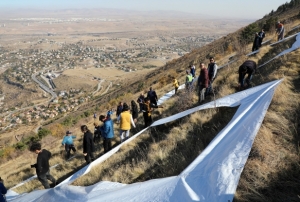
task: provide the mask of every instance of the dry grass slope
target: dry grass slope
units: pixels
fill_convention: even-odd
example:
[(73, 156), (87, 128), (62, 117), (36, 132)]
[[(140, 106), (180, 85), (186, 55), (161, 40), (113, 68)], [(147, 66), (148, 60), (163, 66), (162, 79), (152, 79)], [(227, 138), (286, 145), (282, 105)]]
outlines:
[[(299, 76), (300, 68), (299, 49), (268, 64), (260, 69), (253, 79), (253, 85), (257, 85), (278, 79), (284, 78), (283, 82), (277, 89), (262, 126), (256, 138), (248, 160), (242, 174), (235, 197), (234, 201), (297, 201), (300, 193), (299, 136), (300, 129), (299, 120), (299, 93), (300, 81)], [(218, 108), (198, 112), (176, 121), (152, 128), (136, 139), (125, 146), (116, 154), (100, 165), (93, 168), (91, 172), (75, 181), (74, 185), (86, 186), (105, 180), (126, 183), (140, 182), (151, 179), (177, 175), (201, 153), (214, 137), (230, 120), (237, 108)], [(207, 55), (211, 54), (217, 55), (217, 60), (222, 61), (219, 65), (226, 63), (226, 59), (232, 54), (225, 51), (223, 45), (227, 40), (232, 40), (239, 33), (235, 33), (169, 63), (165, 66), (149, 74), (143, 80), (130, 83), (130, 88), (121, 88), (96, 99), (88, 106), (93, 110), (97, 105), (100, 111), (104, 111), (121, 100), (129, 101), (136, 98), (139, 92), (146, 89), (150, 86), (154, 86), (160, 96), (172, 88), (171, 83), (171, 76), (176, 76), (183, 83), (184, 71), (189, 64), (194, 63), (199, 64), (200, 61), (206, 61)], [(50, 149), (54, 156), (51, 160), (51, 165), (62, 164), (51, 172), (60, 181), (64, 179), (82, 166), (84, 161), (83, 157), (79, 155), (70, 162), (65, 162), (61, 157), (60, 139), (54, 138), (50, 136), (43, 140), (46, 149)], [(215, 84), (216, 98), (222, 97), (236, 92), (237, 77), (236, 73), (240, 64), (244, 61), (246, 57), (239, 57), (237, 61), (219, 71)], [(197, 101), (197, 94), (188, 94), (181, 90), (178, 96), (174, 96), (164, 104), (165, 109), (155, 111), (153, 118), (157, 119), (168, 116), (194, 106)], [(14, 165), (7, 163), (6, 170), (7, 184), (10, 188), (16, 182), (27, 178), (34, 173), (27, 167), (36, 157), (32, 155), (29, 159), (16, 158), (22, 166)], [(272, 47), (263, 47), (259, 53), (250, 58), (261, 64), (273, 57), (293, 43), (294, 39)], [(15, 190), (19, 192), (28, 191), (41, 188), (40, 183), (35, 180)], [(73, 125), (75, 134), (79, 134), (79, 125), (87, 123), (91, 129), (94, 119), (86, 118)], [(75, 145), (81, 150), (81, 139), (78, 135)], [(296, 20), (290, 22), (292, 27), (300, 23)], [(83, 109), (79, 109), (74, 115), (83, 113)], [(96, 155), (101, 155), (103, 150), (99, 149)], [(208, 97), (206, 101), (212, 101), (214, 97)], [(119, 140), (115, 138), (113, 144), (118, 144)], [(142, 125), (141, 116), (138, 125)], [(109, 100), (109, 104), (103, 104)], [(29, 155), (27, 151), (23, 155)], [(289, 14), (288, 18), (294, 17)]]

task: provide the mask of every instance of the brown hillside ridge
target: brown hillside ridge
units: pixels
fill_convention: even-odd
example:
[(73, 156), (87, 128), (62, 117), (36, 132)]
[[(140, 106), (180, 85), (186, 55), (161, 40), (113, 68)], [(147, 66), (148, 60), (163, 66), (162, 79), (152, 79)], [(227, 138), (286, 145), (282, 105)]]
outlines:
[[(235, 202), (299, 201), (300, 189), (300, 151), (300, 127), (299, 122), (300, 116), (299, 93), (300, 83), (299, 75), (300, 69), (300, 49), (276, 59), (259, 69), (252, 80), (252, 87), (278, 79), (285, 78), (275, 91), (273, 99), (254, 143), (247, 162), (241, 176), (234, 200)], [(92, 114), (95, 110), (98, 116), (114, 106), (120, 101), (130, 103), (131, 99), (136, 100), (141, 91), (147, 91), (151, 85), (156, 91), (159, 97), (173, 89), (171, 77), (175, 76), (183, 85), (185, 70), (191, 63), (196, 65), (196, 74), (199, 75), (199, 63), (203, 62), (207, 65), (209, 56), (214, 56), (219, 66), (225, 65), (233, 54), (235, 62), (218, 71), (218, 75), (214, 83), (215, 94), (206, 98), (206, 102), (237, 92), (238, 68), (246, 59), (245, 53), (250, 53), (252, 44), (245, 44), (237, 38), (243, 30), (243, 28), (235, 32), (168, 63), (164, 66), (153, 71), (138, 80), (130, 80), (123, 86), (96, 98), (73, 113), (61, 118), (47, 126), (56, 136), (49, 135), (42, 139), (41, 143), (47, 149), (51, 151), (54, 157), (50, 161), (50, 165), (61, 164), (50, 172), (60, 182), (85, 165), (83, 156), (80, 154), (82, 142), (82, 134), (79, 129), (80, 125), (86, 124), (92, 130), (94, 121)], [(99, 165), (94, 167), (89, 173), (76, 180), (72, 185), (87, 186), (103, 180), (124, 183), (134, 183), (152, 179), (178, 175), (200, 154), (215, 136), (231, 119), (237, 108), (217, 108), (197, 112), (191, 115), (167, 124), (149, 129), (143, 134), (121, 148), (118, 153)], [(5, 176), (6, 186), (10, 187), (34, 174), (29, 166), (34, 160), (34, 156), (25, 150), (21, 156), (9, 156), (9, 161), (0, 164), (0, 175)], [(153, 111), (153, 116), (155, 120), (172, 115), (181, 111), (197, 106), (197, 92), (188, 93), (180, 89), (178, 96), (174, 96), (163, 104), (164, 108)], [(275, 46), (262, 46), (259, 53), (248, 58), (262, 64), (291, 46), (295, 40), (294, 36), (293, 38)], [(77, 137), (74, 143), (79, 153), (71, 160), (66, 162), (62, 156), (62, 147), (60, 147), (62, 131), (71, 130)], [(299, 6), (280, 12), (274, 12), (273, 16), (287, 23), (287, 27), (291, 28), (300, 24), (300, 19), (296, 18), (299, 12)], [(36, 179), (14, 190), (19, 193), (40, 189), (41, 185)], [(137, 132), (143, 128), (143, 119), (140, 114), (137, 124), (137, 128), (131, 130), (131, 135)], [(119, 144), (118, 127), (115, 123), (115, 137), (112, 142), (113, 146)], [(97, 145), (96, 155), (100, 157), (103, 153), (102, 145)], [(268, 33), (266, 38), (275, 41), (275, 33)], [(267, 15), (255, 23), (264, 22), (272, 16)], [(291, 32), (287, 28), (286, 35), (288, 36), (300, 31), (299, 29)], [(11, 162), (21, 162), (21, 166), (12, 165)], [(73, 124), (65, 126), (66, 121), (72, 122)], [(232, 44), (232, 49), (228, 50), (228, 44)], [(89, 112), (88, 116), (83, 115)]]

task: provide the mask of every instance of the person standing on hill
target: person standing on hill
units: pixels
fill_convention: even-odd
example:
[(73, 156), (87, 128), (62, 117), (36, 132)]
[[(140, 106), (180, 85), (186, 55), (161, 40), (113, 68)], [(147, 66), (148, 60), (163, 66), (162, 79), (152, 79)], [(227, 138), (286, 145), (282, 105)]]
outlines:
[(215, 62), (214, 57), (210, 57), (209, 59), (210, 63), (209, 62), (207, 70), (208, 72), (209, 80), (208, 87), (206, 89), (206, 95), (208, 95), (212, 93), (213, 92), (212, 89), (212, 84), (214, 81), (217, 75), (218, 66), (217, 65)]
[(143, 109), (144, 109), (143, 112), (144, 121), (145, 125), (145, 128), (151, 125), (152, 121), (152, 117), (151, 114), (153, 110), (153, 108), (164, 108), (161, 106), (159, 106), (151, 104), (150, 100), (147, 98), (146, 97), (145, 101)]
[(70, 158), (70, 154), (71, 150), (75, 153), (76, 151), (75, 147), (73, 143), (73, 139), (77, 138), (76, 137), (75, 135), (74, 137), (70, 131), (67, 131), (66, 134), (66, 136), (64, 136), (62, 143), (63, 146), (65, 146), (65, 150), (67, 154), (66, 157), (66, 159), (69, 159)]
[(93, 139), (93, 135), (86, 125), (82, 125), (81, 127), (81, 131), (84, 133), (83, 140), (83, 154), (85, 158), (86, 163), (88, 164), (95, 159), (93, 153), (95, 150)]
[(116, 112), (116, 117), (119, 117), (121, 113), (123, 110), (123, 104), (121, 101), (117, 107)]
[(199, 87), (198, 98), (199, 96), (198, 102), (200, 103), (205, 99), (205, 95), (206, 89), (208, 86), (209, 81), (208, 72), (204, 64), (205, 63), (201, 63), (200, 66), (200, 74), (198, 78), (198, 89)]
[(49, 159), (51, 158), (51, 152), (45, 149), (41, 149), (41, 144), (39, 143), (34, 143), (30, 146), (29, 150), (34, 153), (38, 155), (37, 158), (37, 163), (32, 165), (31, 164), (31, 168), (36, 168), (36, 173), (39, 181), (41, 182), (45, 189), (51, 188), (50, 187), (48, 181), (49, 179), (54, 185), (55, 186), (56, 185), (56, 181), (55, 179), (50, 173)]
[(191, 65), (190, 66), (190, 72), (194, 80), (195, 76), (195, 66)]
[[(101, 134), (100, 127), (98, 121), (95, 121), (94, 124), (94, 135), (93, 142), (96, 143), (100, 143), (101, 138)], [(99, 119), (101, 122), (100, 118), (99, 116)], [(110, 116), (109, 117), (110, 119)]]
[(263, 39), (265, 38), (265, 34), (264, 29), (260, 29), (262, 30), (258, 33), (259, 39), (259, 49), (261, 47)]
[(173, 77), (173, 85), (175, 89), (175, 94), (177, 94), (177, 91), (179, 87), (179, 83), (175, 77)]
[(260, 46), (259, 45), (259, 38), (260, 40), (258, 33), (255, 33), (255, 37), (252, 48), (252, 52), (258, 50)]
[[(121, 143), (129, 138), (129, 133), (131, 128), (131, 124), (134, 128), (136, 127), (131, 114), (130, 113), (128, 105), (124, 105), (123, 110), (123, 111), (120, 115), (118, 119), (120, 120), (120, 139)], [(123, 133), (124, 134), (125, 132), (125, 137), (124, 137)]]
[(137, 105), (133, 99), (131, 102), (131, 107), (132, 117), (135, 124), (137, 122), (138, 114), (138, 109)]
[(104, 154), (105, 153), (109, 151), (112, 149), (112, 145), (111, 140), (114, 136), (114, 134), (113, 121), (108, 117), (103, 116), (105, 115), (101, 115), (99, 119), (100, 119), (101, 122), (103, 122), (103, 124), (100, 128), (103, 139)]
[(157, 102), (158, 98), (156, 93), (152, 88), (151, 86), (150, 89), (147, 94), (147, 97), (153, 105), (157, 106)]
[(247, 73), (248, 75), (246, 81), (247, 85), (245, 86), (249, 86), (252, 78), (255, 73), (257, 65), (256, 62), (255, 62), (251, 60), (246, 60), (239, 68), (239, 88), (243, 88), (245, 87), (244, 82), (245, 84), (245, 77)]
[(284, 40), (284, 34), (285, 30), (283, 24), (278, 21), (277, 24), (276, 34), (278, 35), (278, 41), (282, 40), (283, 38)]
[(192, 85), (193, 77), (189, 70), (186, 70), (186, 79), (185, 86), (188, 91), (190, 91), (192, 89)]
[(142, 106), (143, 108), (144, 102), (145, 97), (142, 91), (139, 97), (138, 96), (137, 103), (139, 104), (140, 110), (139, 112), (142, 112), (143, 111)]
[(0, 194), (1, 192), (0, 197), (0, 202), (6, 202), (6, 198), (5, 195), (7, 192), (7, 190), (5, 186), (4, 185), (2, 178), (0, 176)]

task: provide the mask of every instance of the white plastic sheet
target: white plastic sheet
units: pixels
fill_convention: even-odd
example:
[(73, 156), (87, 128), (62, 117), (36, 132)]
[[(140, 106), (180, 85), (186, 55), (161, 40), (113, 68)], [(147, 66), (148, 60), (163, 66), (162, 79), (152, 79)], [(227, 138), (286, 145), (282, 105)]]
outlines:
[[(281, 56), (291, 52), (299, 48), (300, 46), (300, 33), (298, 33), (296, 34), (290, 37), (296, 36), (295, 35), (297, 35), (296, 37), (296, 41), (295, 42), (292, 46), (291, 48), (285, 50), (270, 60), (259, 66), (257, 67), (259, 68), (267, 64), (273, 60)], [(280, 40), (279, 42), (281, 42)]]
[[(232, 107), (239, 106), (238, 110), (232, 119), (228, 124), (212, 141), (208, 146), (179, 176), (175, 176), (138, 183), (128, 185), (114, 182), (100, 182), (94, 185), (86, 187), (79, 187), (68, 185), (72, 180), (70, 179), (53, 189), (34, 191), (30, 193), (19, 196), (8, 195), (8, 199), (15, 202), (20, 201), (28, 202), (33, 201), (45, 201), (49, 202), (66, 201), (140, 201), (207, 201), (211, 202), (228, 201), (232, 201), (240, 176), (245, 164), (252, 146), (255, 137), (259, 129), (272, 98), (275, 89), (282, 80), (276, 80), (220, 99), (155, 122), (151, 126), (157, 125), (172, 121), (202, 109), (224, 106)], [(100, 158), (107, 158), (111, 155), (108, 153)], [(88, 169), (84, 168), (84, 174)], [(102, 162), (101, 159), (96, 161)]]

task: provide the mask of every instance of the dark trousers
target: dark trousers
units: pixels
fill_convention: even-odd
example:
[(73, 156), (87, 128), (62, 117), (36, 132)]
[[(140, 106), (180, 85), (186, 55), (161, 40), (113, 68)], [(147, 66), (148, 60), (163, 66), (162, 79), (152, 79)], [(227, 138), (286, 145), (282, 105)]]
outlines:
[(143, 112), (143, 115), (145, 124), (145, 128), (151, 125), (152, 121), (152, 119), (151, 115), (148, 115), (148, 112)]
[(213, 81), (209, 80), (208, 84), (208, 88), (206, 88), (206, 90), (205, 95), (209, 95), (213, 93), (212, 85)]
[(143, 103), (139, 103), (140, 112), (142, 112), (144, 104)]
[(91, 153), (87, 153), (86, 157), (85, 155), (85, 160), (87, 164), (88, 164), (95, 159), (94, 158), (93, 152), (89, 152)]
[(48, 181), (49, 180), (53, 183), (54, 183), (55, 186), (56, 182), (55, 178), (51, 175), (50, 176), (50, 171), (46, 171), (48, 172), (43, 174), (38, 174), (37, 176), (39, 181), (41, 182), (45, 189), (51, 188), (50, 187)]
[(111, 138), (105, 138), (103, 139), (103, 143), (104, 151), (105, 153), (111, 150), (112, 149)]
[(65, 145), (65, 150), (67, 154), (66, 157), (68, 160), (70, 158), (70, 154), (71, 150), (74, 152), (76, 152), (76, 150), (73, 144), (70, 145), (66, 144)]
[(178, 88), (179, 87), (175, 87), (175, 94), (177, 94)]
[(156, 106), (157, 106), (157, 102), (156, 99), (151, 99), (150, 102), (152, 104)]

